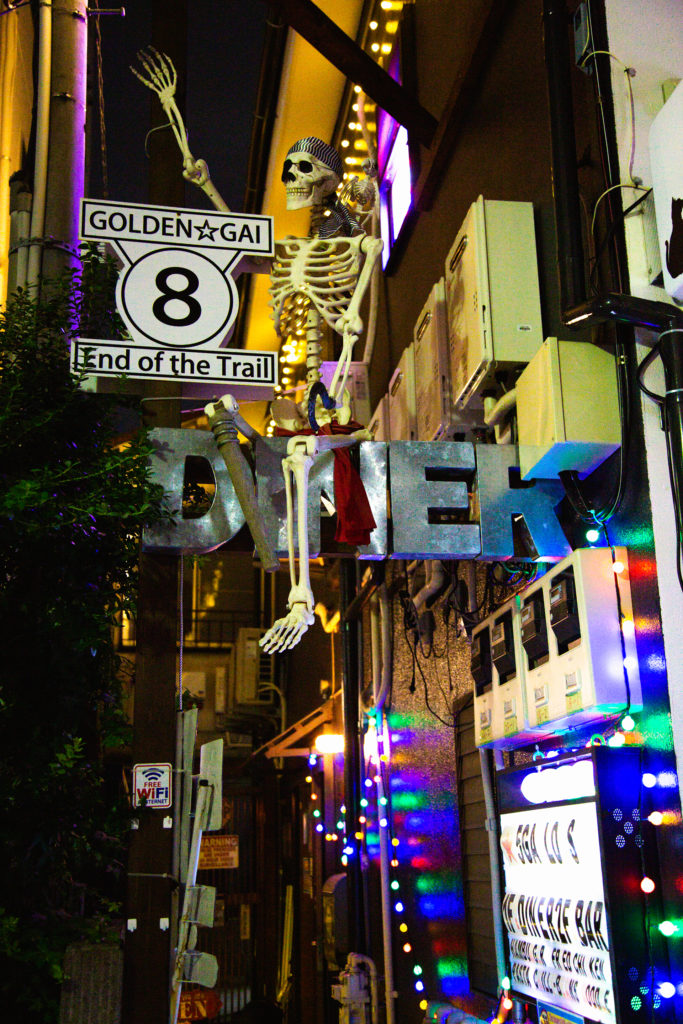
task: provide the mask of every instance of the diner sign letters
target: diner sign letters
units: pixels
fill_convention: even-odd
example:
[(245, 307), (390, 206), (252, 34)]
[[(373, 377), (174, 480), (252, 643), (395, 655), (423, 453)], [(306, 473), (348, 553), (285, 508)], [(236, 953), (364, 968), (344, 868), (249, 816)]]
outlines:
[[(469, 442), (364, 442), (358, 446), (359, 470), (376, 523), (368, 545), (356, 549), (361, 559), (410, 558), (436, 558), (496, 560), (557, 561), (572, 552), (554, 511), (565, 493), (560, 481), (542, 480), (520, 486), (516, 445), (482, 445)], [(146, 550), (182, 553), (211, 551), (235, 537), (246, 521), (224, 463), (210, 431), (158, 428), (150, 432), (155, 451), (151, 461), (153, 480), (163, 486), (172, 519), (155, 523), (146, 529), (142, 541)], [(256, 438), (253, 449), (258, 500), (268, 538), (279, 556), (286, 556), (286, 497), (281, 465), (288, 438)], [(307, 494), (308, 528), (311, 557), (340, 553), (338, 549), (327, 547), (321, 526), (321, 498), (334, 496), (334, 454), (321, 452), (311, 469)], [(203, 459), (216, 487), (209, 510), (197, 518), (182, 518), (186, 467)]]

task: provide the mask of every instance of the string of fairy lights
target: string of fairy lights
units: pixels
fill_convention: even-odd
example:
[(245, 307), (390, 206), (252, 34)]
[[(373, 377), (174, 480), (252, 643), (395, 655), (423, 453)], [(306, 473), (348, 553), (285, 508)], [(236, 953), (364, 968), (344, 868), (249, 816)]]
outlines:
[[(380, 830), (385, 830), (391, 852), (390, 869), (391, 912), (398, 937), (397, 952), (399, 957), (405, 957), (404, 964), (422, 1009), (427, 1009), (423, 967), (415, 953), (401, 881), (398, 876), (400, 840), (396, 834), (391, 796), (391, 743), (393, 738), (383, 711), (372, 711), (366, 717), (362, 788), (357, 821), (349, 822), (346, 807), (342, 804), (329, 823), (325, 821), (315, 776), (312, 771), (305, 780), (311, 785), (310, 802), (315, 831), (325, 842), (336, 843), (341, 864), (345, 867), (353, 856), (371, 857), (376, 850)], [(637, 820), (624, 826), (625, 831), (638, 829), (638, 846), (643, 852), (646, 837), (642, 833), (643, 828), (654, 827), (681, 826), (681, 815), (674, 807), (679, 778), (673, 769), (644, 771), (641, 778), (642, 790)], [(683, 934), (683, 918), (664, 917), (659, 899), (659, 884), (648, 870), (643, 853), (639, 886), (643, 897), (645, 930), (649, 949), (653, 931), (668, 941), (677, 941)], [(632, 1009), (637, 1012), (650, 997), (653, 1010), (663, 1007), (680, 992), (674, 980), (663, 975), (661, 967), (656, 965), (654, 955), (649, 955), (649, 977), (639, 979), (639, 994), (631, 996)], [(653, 726), (637, 723), (628, 699), (609, 738), (601, 733), (594, 734), (585, 745), (606, 744), (613, 747), (634, 746), (646, 750), (646, 734)], [(491, 1019), (492, 1024), (504, 1024), (513, 1008), (509, 978), (502, 981), (496, 1010)], [(632, 635), (635, 630), (634, 618), (619, 607), (620, 626), (624, 636)], [(628, 569), (612, 550), (612, 569), (616, 583)], [(622, 644), (625, 678), (628, 692), (628, 676), (636, 667)], [(550, 750), (536, 756), (551, 759), (560, 754), (560, 750)], [(318, 755), (310, 755), (311, 769), (319, 764)]]
[(334, 816), (334, 822), (327, 823), (321, 806), (322, 802), (319, 783), (313, 770), (319, 766), (321, 755), (310, 753), (308, 764), (311, 770), (304, 780), (310, 785), (309, 798), (309, 812), (313, 820), (313, 830), (325, 842), (337, 844), (341, 864), (345, 868), (353, 856), (371, 857), (379, 841), (373, 826), (386, 832), (391, 855), (389, 860), (390, 872), (389, 884), (392, 914), (399, 939), (400, 954), (409, 959), (407, 964), (414, 990), (419, 998), (419, 1008), (425, 1010), (429, 1006), (424, 994), (423, 966), (415, 956), (400, 881), (396, 874), (399, 864), (398, 852), (401, 842), (395, 833), (391, 803), (390, 768), (390, 755), (391, 739), (386, 718), (382, 712), (374, 711), (367, 714), (363, 778), (363, 795), (359, 801), (359, 813), (356, 823), (347, 822), (347, 810), (343, 802)]

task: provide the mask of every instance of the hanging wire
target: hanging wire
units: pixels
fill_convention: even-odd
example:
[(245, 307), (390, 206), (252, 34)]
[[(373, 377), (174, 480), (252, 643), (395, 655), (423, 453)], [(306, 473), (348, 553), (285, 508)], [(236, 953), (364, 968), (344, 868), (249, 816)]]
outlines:
[[(102, 195), (104, 199), (109, 199), (108, 162), (106, 132), (102, 47), (102, 41), (100, 19), (97, 15), (94, 20), (97, 78), (101, 160), (102, 180)], [(95, 12), (99, 13), (99, 0), (91, 0)]]
[(183, 687), (182, 683), (183, 671), (184, 626), (184, 555), (181, 553), (179, 561), (179, 588), (178, 605), (179, 625), (178, 634), (179, 642), (177, 700), (177, 711), (183, 712)]

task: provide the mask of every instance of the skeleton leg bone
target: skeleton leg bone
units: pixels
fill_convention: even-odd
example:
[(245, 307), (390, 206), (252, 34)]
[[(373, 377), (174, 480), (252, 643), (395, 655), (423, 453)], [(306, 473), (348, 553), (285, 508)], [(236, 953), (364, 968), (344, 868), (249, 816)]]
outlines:
[[(309, 472), (315, 457), (320, 451), (349, 446), (372, 437), (369, 431), (364, 428), (347, 435), (326, 436), (295, 436), (288, 442), (288, 453), (283, 462), (287, 507), (287, 532), (291, 588), (288, 598), (288, 614), (277, 620), (259, 642), (267, 653), (282, 652), (295, 646), (314, 620), (314, 596), (310, 587), (307, 506), (307, 496)], [(299, 574), (297, 580), (295, 564), (293, 506), (292, 493), (292, 474), (297, 493), (297, 526), (299, 565)]]
[[(276, 621), (259, 642), (267, 653), (282, 652), (296, 645), (314, 620), (314, 597), (310, 585), (307, 504), (308, 479), (311, 465), (318, 450), (318, 438), (314, 436), (304, 437), (294, 436), (288, 443), (288, 453), (283, 463), (287, 508), (287, 533), (291, 589), (288, 598), (288, 614)], [(297, 502), (297, 527), (299, 563), (297, 580), (295, 564), (293, 502), (292, 497), (292, 475), (295, 483)]]

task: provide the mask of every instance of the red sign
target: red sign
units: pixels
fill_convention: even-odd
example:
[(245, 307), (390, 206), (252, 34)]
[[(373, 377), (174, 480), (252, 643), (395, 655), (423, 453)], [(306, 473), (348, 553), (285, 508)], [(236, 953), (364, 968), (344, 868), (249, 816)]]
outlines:
[(183, 989), (180, 1000), (178, 1024), (185, 1024), (190, 1021), (210, 1019), (216, 1016), (221, 1010), (222, 1002), (219, 996), (214, 990), (194, 988), (196, 989)]

